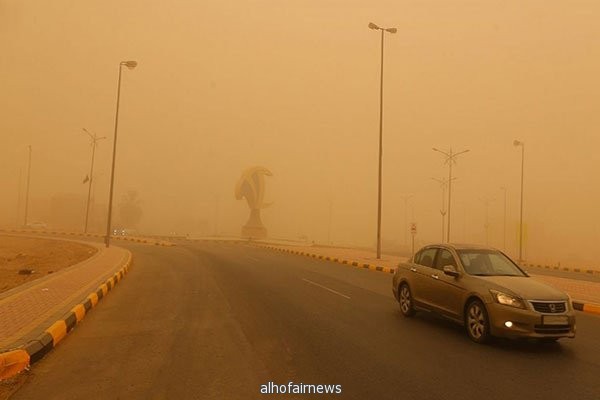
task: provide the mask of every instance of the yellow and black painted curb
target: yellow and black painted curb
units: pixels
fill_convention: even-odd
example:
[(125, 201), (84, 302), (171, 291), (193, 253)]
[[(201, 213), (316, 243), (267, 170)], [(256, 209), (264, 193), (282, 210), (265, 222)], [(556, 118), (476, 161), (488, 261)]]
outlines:
[(76, 305), (60, 319), (55, 322), (35, 339), (16, 349), (0, 353), (0, 381), (12, 377), (30, 366), (40, 360), (62, 340), (77, 324), (81, 322), (87, 313), (119, 283), (129, 271), (132, 264), (132, 256), (130, 252), (128, 259), (121, 269), (99, 286), (97, 290), (91, 293), (80, 303)]
[(273, 246), (261, 246), (261, 247), (282, 252), (292, 254), (310, 257), (322, 260), (329, 261), (351, 266), (357, 267), (374, 271), (387, 273), (394, 274), (396, 269), (394, 268), (381, 266), (349, 260), (344, 259), (335, 257), (325, 256), (313, 253), (305, 252)]
[(600, 315), (600, 305), (593, 304), (576, 301), (573, 301), (572, 304), (574, 309), (580, 311), (595, 314)]
[(600, 275), (600, 270), (596, 270), (587, 268), (582, 268), (562, 267), (558, 265), (545, 265), (529, 263), (523, 263), (521, 267), (527, 267), (540, 268), (557, 271), (584, 273), (595, 275)]
[[(107, 235), (95, 233), (88, 233), (67, 231), (49, 230), (16, 229), (0, 229), (0, 232), (11, 233), (41, 234), (52, 235), (63, 235), (84, 237), (105, 238)], [(148, 244), (166, 247), (176, 246), (175, 243), (165, 240), (161, 240), (153, 238), (129, 236), (111, 236), (111, 240), (117, 240)]]

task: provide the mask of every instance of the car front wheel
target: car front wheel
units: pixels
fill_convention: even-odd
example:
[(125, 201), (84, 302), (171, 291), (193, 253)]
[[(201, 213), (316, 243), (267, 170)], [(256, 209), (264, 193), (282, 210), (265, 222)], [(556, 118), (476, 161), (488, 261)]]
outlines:
[(473, 300), (468, 305), (466, 309), (466, 329), (470, 339), (477, 343), (485, 343), (489, 341), (491, 337), (490, 332), (488, 315), (484, 304), (478, 300)]
[(399, 301), (400, 307), (402, 314), (406, 317), (411, 317), (415, 315), (415, 310), (413, 304), (412, 295), (409, 287), (405, 282), (400, 286), (399, 293)]

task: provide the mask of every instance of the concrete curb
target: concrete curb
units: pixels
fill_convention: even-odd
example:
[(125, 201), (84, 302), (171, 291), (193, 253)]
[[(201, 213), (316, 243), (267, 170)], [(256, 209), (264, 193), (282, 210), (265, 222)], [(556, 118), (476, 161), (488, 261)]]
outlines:
[(593, 314), (600, 315), (600, 305), (590, 303), (586, 303), (578, 301), (572, 301), (573, 308), (576, 310), (584, 312)]
[(121, 269), (99, 286), (97, 290), (91, 293), (80, 303), (76, 305), (60, 319), (55, 322), (40, 335), (35, 339), (16, 349), (0, 353), (0, 381), (4, 380), (11, 377), (28, 368), (33, 364), (40, 360), (62, 340), (76, 325), (82, 321), (87, 313), (121, 281), (128, 272), (132, 264), (132, 255), (129, 251), (129, 257)]
[(600, 270), (588, 269), (579, 268), (565, 267), (536, 264), (524, 263), (520, 266), (525, 267), (529, 267), (545, 269), (558, 271), (571, 272), (580, 273), (584, 273), (592, 275), (600, 275)]
[[(393, 274), (395, 272), (395, 268), (393, 268), (378, 266), (342, 259), (305, 252), (295, 251), (295, 250), (279, 248), (275, 246), (260, 246), (261, 248), (265, 248), (291, 254), (306, 256), (327, 261), (330, 261), (375, 271)], [(590, 303), (586, 303), (575, 300), (571, 302), (574, 309), (580, 311), (593, 314), (600, 315), (600, 305)]]
[(310, 257), (327, 261), (329, 261), (351, 266), (357, 267), (374, 271), (387, 273), (391, 274), (395, 273), (395, 268), (381, 266), (349, 260), (306, 252), (304, 252), (288, 249), (284, 249), (274, 246), (259, 246), (259, 247), (282, 252), (292, 254)]
[[(106, 235), (94, 233), (73, 232), (65, 231), (49, 230), (15, 229), (0, 229), (0, 232), (7, 233), (24, 233), (31, 234), (54, 235), (76, 236), (83, 237), (87, 237), (104, 238)], [(149, 244), (166, 247), (176, 246), (176, 244), (168, 241), (155, 239), (156, 238), (150, 238), (127, 236), (111, 236), (111, 240), (118, 240)]]

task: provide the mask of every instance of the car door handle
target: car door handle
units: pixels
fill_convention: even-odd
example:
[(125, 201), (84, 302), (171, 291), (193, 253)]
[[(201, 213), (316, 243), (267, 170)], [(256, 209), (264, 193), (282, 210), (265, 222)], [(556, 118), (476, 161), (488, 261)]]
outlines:
[(411, 267), (410, 270), (412, 272), (417, 272), (417, 269), (413, 267)]
[(439, 276), (436, 274), (432, 274), (431, 277), (435, 279), (439, 279)]

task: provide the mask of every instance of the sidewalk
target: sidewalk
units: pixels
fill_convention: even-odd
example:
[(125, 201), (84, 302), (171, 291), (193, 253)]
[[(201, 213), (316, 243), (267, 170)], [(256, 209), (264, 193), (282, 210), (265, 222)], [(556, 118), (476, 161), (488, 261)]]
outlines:
[[(406, 257), (393, 256), (382, 254), (381, 259), (377, 260), (375, 252), (371, 251), (343, 248), (312, 246), (288, 246), (270, 243), (263, 246), (310, 256), (316, 256), (321, 258), (352, 265), (354, 261), (356, 266), (387, 272), (387, 268), (395, 269), (398, 263), (406, 261)], [(553, 286), (569, 294), (575, 302), (590, 303), (600, 306), (600, 283), (545, 275), (539, 275), (531, 273), (532, 278)], [(376, 269), (377, 266), (385, 268)]]
[(85, 244), (97, 247), (99, 251), (89, 259), (42, 278), (0, 294), (0, 352), (21, 346), (37, 337), (58, 319), (82, 301), (89, 293), (97, 290), (99, 286), (112, 276), (129, 261), (131, 255), (129, 251), (118, 247), (111, 247), (107, 249), (103, 246), (91, 243)]

